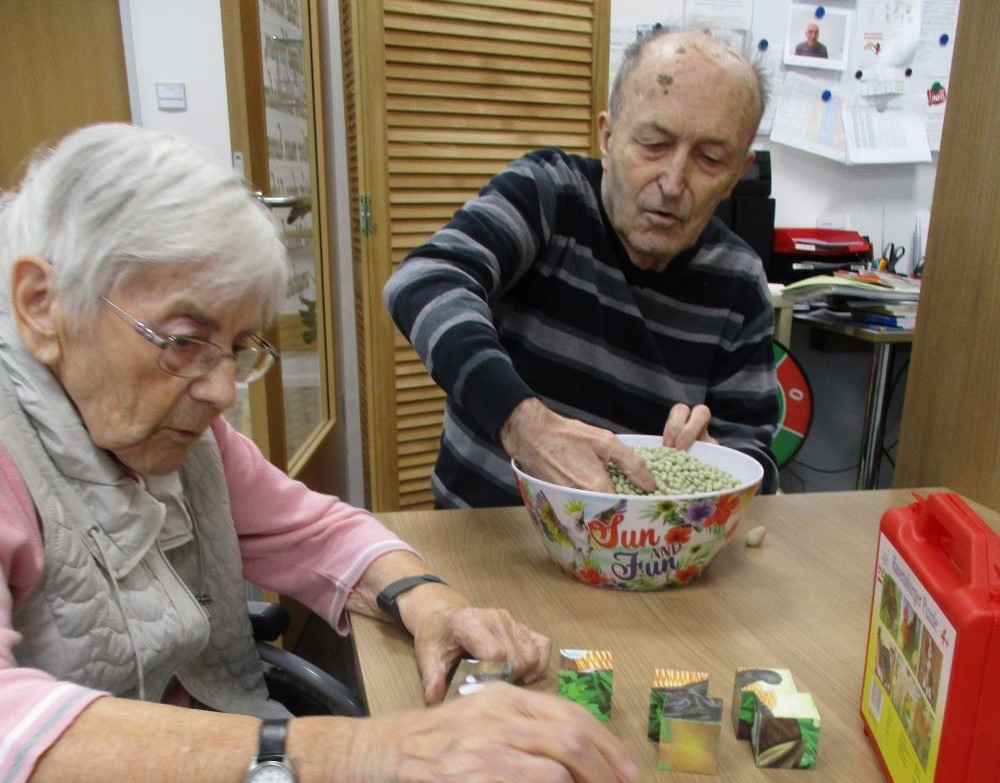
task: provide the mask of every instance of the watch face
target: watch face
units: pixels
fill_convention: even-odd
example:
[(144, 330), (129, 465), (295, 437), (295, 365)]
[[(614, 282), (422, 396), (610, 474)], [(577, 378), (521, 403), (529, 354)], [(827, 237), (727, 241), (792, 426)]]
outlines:
[(288, 765), (281, 762), (273, 761), (266, 761), (258, 764), (253, 768), (249, 772), (245, 779), (245, 783), (295, 783), (296, 779), (292, 770)]

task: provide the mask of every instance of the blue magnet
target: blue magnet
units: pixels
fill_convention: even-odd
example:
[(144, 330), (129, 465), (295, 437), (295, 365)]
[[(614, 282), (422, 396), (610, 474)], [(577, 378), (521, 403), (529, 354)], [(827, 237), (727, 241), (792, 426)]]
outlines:
[(822, 19), (825, 15), (825, 8), (822, 6), (818, 6), (815, 11), (815, 17), (818, 19)]
[(944, 33), (939, 38), (939, 42), (941, 46), (947, 45), (950, 39), (948, 34)]
[(832, 98), (832, 94), (830, 90), (824, 90), (821, 97), (824, 102), (829, 102)]
[(767, 39), (761, 39), (758, 43), (757, 47), (759, 51), (765, 51), (769, 48), (769, 43)]

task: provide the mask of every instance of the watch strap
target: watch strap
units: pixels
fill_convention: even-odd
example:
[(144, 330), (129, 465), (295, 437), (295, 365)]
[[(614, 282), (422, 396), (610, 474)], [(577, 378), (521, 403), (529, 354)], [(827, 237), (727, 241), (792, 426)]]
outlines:
[(260, 729), (258, 754), (256, 759), (257, 763), (269, 761), (285, 761), (285, 747), (288, 725), (288, 719), (264, 719)]
[(423, 574), (403, 578), (392, 582), (379, 593), (376, 600), (378, 607), (392, 618), (399, 627), (406, 629), (402, 621), (397, 603), (398, 596), (422, 584), (433, 583), (446, 584), (443, 580), (433, 574)]

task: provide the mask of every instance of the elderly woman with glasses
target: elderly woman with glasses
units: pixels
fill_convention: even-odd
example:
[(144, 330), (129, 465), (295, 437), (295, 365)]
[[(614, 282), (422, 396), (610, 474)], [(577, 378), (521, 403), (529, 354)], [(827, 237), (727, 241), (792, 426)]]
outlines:
[(317, 717), (290, 719), (284, 708), (267, 699), (246, 616), (244, 579), (300, 600), (344, 633), (348, 610), (399, 621), (412, 633), (429, 704), (443, 698), (447, 669), (462, 655), (511, 661), (518, 679), (537, 680), (547, 666), (551, 643), (498, 609), (477, 608), (434, 576), (420, 556), (363, 510), (309, 490), (278, 471), (220, 415), (235, 402), (235, 383), (261, 377), (278, 357), (259, 332), (276, 317), (288, 274), (276, 223), (231, 175), (178, 137), (109, 123), (79, 130), (32, 164), (20, 187), (0, 200), (0, 705), (0, 781), (276, 781), (517, 780), (632, 781), (637, 771), (619, 742), (583, 710), (564, 699), (503, 684), (442, 706), (379, 719)]

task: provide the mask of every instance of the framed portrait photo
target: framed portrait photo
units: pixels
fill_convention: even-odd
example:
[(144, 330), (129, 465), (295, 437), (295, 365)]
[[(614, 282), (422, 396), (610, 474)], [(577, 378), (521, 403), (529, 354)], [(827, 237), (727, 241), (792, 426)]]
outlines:
[(821, 6), (794, 3), (790, 7), (785, 38), (784, 63), (793, 66), (842, 71), (846, 68), (851, 12), (847, 10), (827, 7), (817, 15), (817, 10)]

